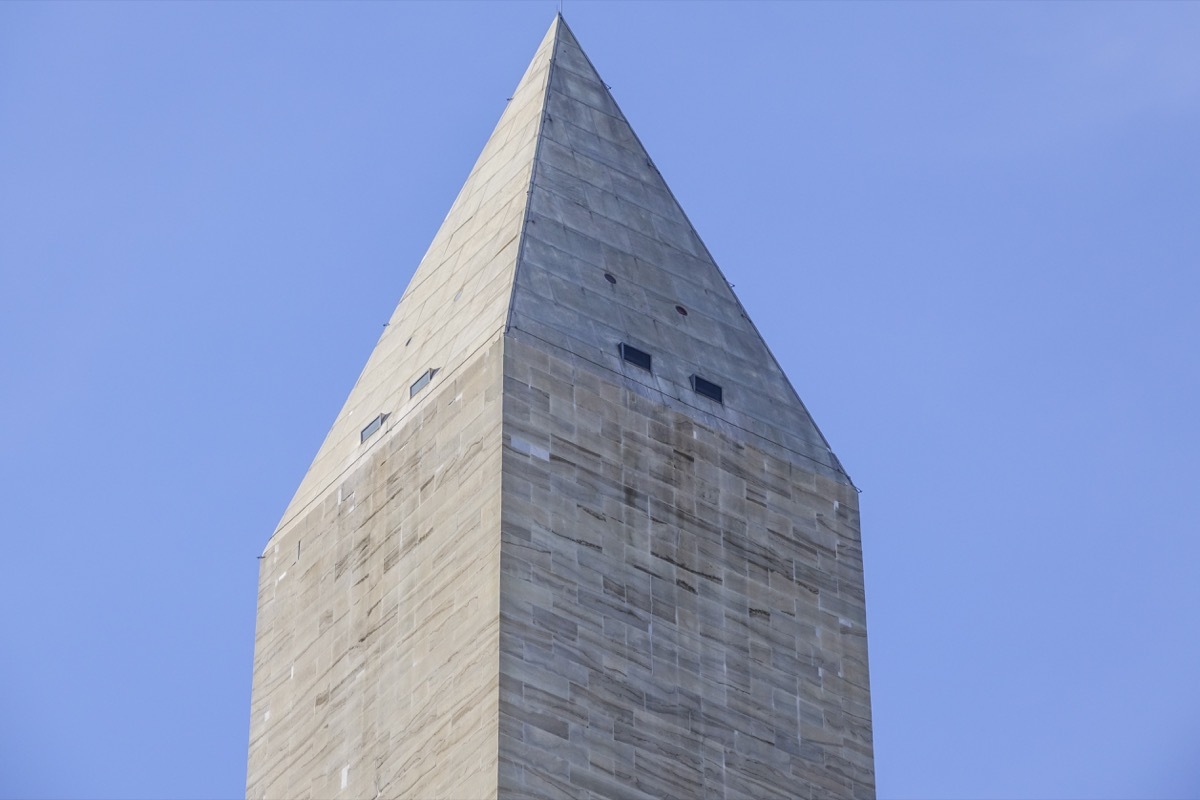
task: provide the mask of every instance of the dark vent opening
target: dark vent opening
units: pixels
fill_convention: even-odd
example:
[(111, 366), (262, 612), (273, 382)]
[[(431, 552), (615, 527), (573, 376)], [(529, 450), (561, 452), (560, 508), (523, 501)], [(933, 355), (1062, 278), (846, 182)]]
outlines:
[(605, 280), (611, 284), (615, 285), (617, 281), (615, 277), (610, 273), (605, 272), (604, 276)]
[(367, 425), (360, 433), (360, 443), (364, 442), (380, 429), (388, 416), (387, 414), (380, 414)]
[(721, 386), (705, 379), (697, 375), (692, 375), (690, 379), (693, 390), (698, 394), (707, 397), (715, 402), (723, 404), (723, 390)]
[(651, 371), (651, 354), (621, 342), (620, 347), (621, 358), (625, 361), (647, 371)]
[(681, 305), (675, 305), (675, 309), (677, 313), (683, 316), (687, 316), (688, 312), (686, 308)]

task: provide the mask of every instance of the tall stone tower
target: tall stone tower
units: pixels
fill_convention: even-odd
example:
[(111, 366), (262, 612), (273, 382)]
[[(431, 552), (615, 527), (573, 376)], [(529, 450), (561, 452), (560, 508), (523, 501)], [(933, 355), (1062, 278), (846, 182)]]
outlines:
[(569, 29), (558, 16), (541, 44), (264, 552), (261, 567), (247, 791), (251, 798), (871, 797), (874, 789), (862, 563), (855, 489)]

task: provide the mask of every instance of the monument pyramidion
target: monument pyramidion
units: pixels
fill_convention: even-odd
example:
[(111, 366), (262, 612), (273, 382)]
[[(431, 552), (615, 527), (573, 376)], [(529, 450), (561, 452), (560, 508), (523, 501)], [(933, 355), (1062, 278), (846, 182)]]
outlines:
[(562, 17), (554, 20), (271, 538), (261, 560), (247, 786), (250, 798), (873, 797), (874, 779), (858, 493)]

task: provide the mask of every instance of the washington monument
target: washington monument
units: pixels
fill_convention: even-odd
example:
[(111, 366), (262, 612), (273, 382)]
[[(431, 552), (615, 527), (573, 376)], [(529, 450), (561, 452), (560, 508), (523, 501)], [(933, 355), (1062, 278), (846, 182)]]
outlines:
[(875, 790), (857, 491), (562, 17), (554, 20), (271, 538), (261, 560), (247, 786), (250, 798), (871, 798)]

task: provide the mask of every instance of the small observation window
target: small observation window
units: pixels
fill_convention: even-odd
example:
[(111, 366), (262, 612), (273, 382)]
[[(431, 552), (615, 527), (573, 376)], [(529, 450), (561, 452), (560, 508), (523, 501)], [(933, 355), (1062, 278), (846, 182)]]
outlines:
[(380, 414), (369, 423), (360, 433), (360, 443), (364, 442), (383, 427), (382, 426), (388, 415), (386, 414)]
[(703, 378), (698, 375), (693, 374), (690, 378), (692, 388), (696, 393), (713, 400), (718, 403), (723, 404), (723, 390), (721, 386)]
[(621, 358), (625, 361), (647, 371), (651, 371), (651, 354), (621, 342), (620, 347)]
[(410, 387), (410, 398), (414, 396), (429, 384), (433, 377), (436, 373), (436, 369), (430, 368), (423, 373)]

